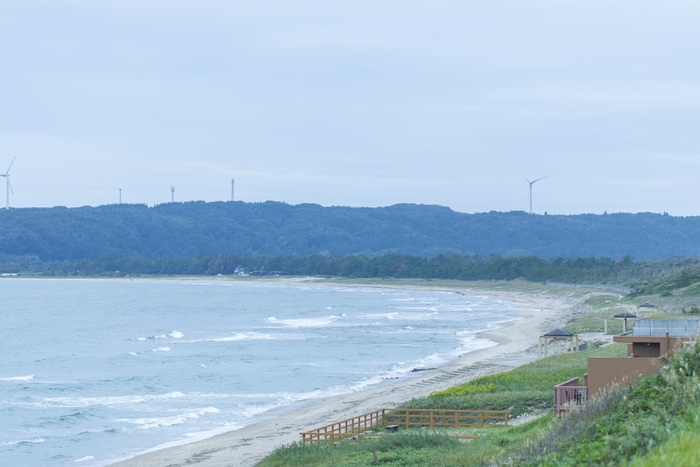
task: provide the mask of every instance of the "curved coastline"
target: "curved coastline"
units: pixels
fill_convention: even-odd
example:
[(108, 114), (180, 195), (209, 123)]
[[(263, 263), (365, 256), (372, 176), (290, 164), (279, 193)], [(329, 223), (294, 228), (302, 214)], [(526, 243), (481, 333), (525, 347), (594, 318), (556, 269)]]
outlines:
[[(537, 356), (531, 351), (543, 329), (567, 318), (572, 309), (571, 304), (562, 298), (521, 292), (466, 288), (425, 284), (418, 288), (494, 298), (519, 304), (525, 311), (511, 314), (497, 328), (477, 333), (478, 337), (495, 342), (495, 346), (469, 352), (432, 370), (393, 382), (388, 382), (358, 391), (320, 399), (299, 402), (261, 414), (246, 426), (192, 442), (176, 442), (155, 447), (147, 452), (109, 465), (115, 467), (171, 467), (193, 465), (204, 467), (252, 467), (278, 446), (299, 441), (299, 432), (371, 411), (379, 408), (396, 406), (411, 399), (429, 394), (483, 375), (507, 370), (533, 360)], [(343, 286), (394, 288), (413, 288), (411, 284), (342, 283)], [(312, 281), (317, 285), (341, 285), (334, 281)], [(448, 373), (469, 368), (458, 376), (444, 378)], [(442, 376), (438, 382), (436, 376)]]

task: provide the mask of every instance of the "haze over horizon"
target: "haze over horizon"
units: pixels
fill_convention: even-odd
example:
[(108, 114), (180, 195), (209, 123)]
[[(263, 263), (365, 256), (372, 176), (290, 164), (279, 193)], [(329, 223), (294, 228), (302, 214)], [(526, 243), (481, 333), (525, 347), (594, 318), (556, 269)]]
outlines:
[[(0, 14), (1, 59), (4, 65), (0, 73), (0, 170), (3, 174), (13, 157), (11, 207), (100, 205), (118, 202), (119, 187), (125, 203), (157, 204), (170, 201), (170, 185), (176, 186), (175, 201), (230, 199), (230, 178), (236, 178), (236, 200), (355, 206), (384, 206), (400, 203), (438, 204), (463, 212), (528, 210), (527, 184), (522, 178), (550, 177), (534, 185), (535, 213), (668, 212), (673, 215), (700, 215), (697, 175), (700, 169), (699, 41), (700, 4), (688, 2), (604, 2), (504, 1), (474, 4), (453, 1), (435, 2), (264, 2), (125, 1), (107, 4), (78, 0), (9, 0)], [(0, 180), (0, 207), (5, 205), (4, 180)]]

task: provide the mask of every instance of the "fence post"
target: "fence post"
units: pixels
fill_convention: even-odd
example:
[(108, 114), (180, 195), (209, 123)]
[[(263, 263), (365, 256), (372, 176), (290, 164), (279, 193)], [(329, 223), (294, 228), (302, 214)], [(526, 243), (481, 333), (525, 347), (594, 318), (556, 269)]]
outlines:
[(456, 410), (454, 413), (454, 423), (456, 428), (460, 427), (459, 426), (459, 414)]
[(406, 409), (405, 416), (406, 429), (410, 428), (409, 427), (409, 411), (410, 410)]
[(507, 411), (506, 410), (504, 419), (505, 423), (505, 426), (508, 426), (509, 416), (509, 412)]
[(434, 428), (434, 410), (431, 410), (430, 413), (430, 428)]
[(479, 426), (482, 427), (484, 426), (484, 412), (482, 411), (480, 412), (479, 421)]
[(384, 407), (382, 410), (382, 426), (385, 426), (386, 425), (385, 418), (385, 413), (386, 409)]

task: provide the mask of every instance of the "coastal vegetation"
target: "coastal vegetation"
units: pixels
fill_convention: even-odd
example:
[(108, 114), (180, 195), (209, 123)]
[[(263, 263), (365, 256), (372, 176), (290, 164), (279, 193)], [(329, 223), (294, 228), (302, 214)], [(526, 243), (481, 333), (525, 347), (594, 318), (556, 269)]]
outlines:
[(220, 255), (294, 257), (363, 255), (368, 257), (395, 254), (430, 258), (440, 254), (485, 257), (492, 254), (504, 257), (575, 258), (601, 257), (618, 259), (628, 256), (641, 260), (660, 260), (678, 256), (695, 257), (700, 254), (700, 217), (676, 217), (665, 214), (637, 213), (562, 215), (529, 215), (523, 211), (463, 214), (441, 206), (405, 204), (377, 208), (325, 207), (314, 204), (291, 205), (279, 202), (250, 203), (240, 202), (188, 202), (163, 204), (152, 207), (126, 204), (72, 208), (25, 208), (0, 211), (0, 261), (26, 262), (113, 258), (140, 259), (192, 258), (201, 255)]
[(0, 262), (0, 273), (24, 273), (55, 276), (194, 275), (312, 276), (352, 278), (441, 279), (468, 281), (483, 280), (511, 280), (520, 279), (533, 282), (603, 283), (633, 287), (646, 287), (669, 276), (700, 265), (697, 260), (679, 258), (662, 261), (635, 261), (626, 256), (617, 261), (606, 258), (566, 258), (545, 259), (532, 256), (522, 257), (439, 255), (430, 258), (392, 254), (371, 257), (361, 255), (339, 256), (246, 256), (202, 255), (190, 258), (146, 259), (90, 259), (37, 262)]
[[(414, 466), (439, 465), (447, 467), (492, 465), (532, 467), (536, 466), (571, 467), (582, 465), (620, 465), (643, 467), (657, 465), (694, 466), (700, 459), (696, 446), (700, 423), (700, 345), (696, 344), (693, 348), (674, 356), (666, 367), (657, 375), (634, 382), (629, 388), (616, 388), (558, 419), (549, 413), (527, 423), (517, 426), (478, 429), (479, 439), (466, 442), (448, 438), (448, 432), (432, 433), (419, 430), (406, 430), (401, 435), (360, 443), (344, 443), (329, 447), (295, 444), (279, 448), (261, 463), (259, 467), (296, 466), (312, 467), (378, 465), (410, 467)], [(501, 375), (481, 378), (461, 387), (481, 387), (487, 391), (480, 395), (494, 395), (524, 386), (537, 389), (540, 383), (531, 374), (535, 371), (542, 372), (545, 380), (582, 370), (579, 360), (585, 353), (550, 357)], [(428, 399), (475, 396), (481, 393), (461, 394), (459, 390), (448, 391), (431, 395)], [(612, 345), (588, 352), (617, 354), (620, 346)], [(374, 462), (372, 448), (378, 458)]]
[(621, 357), (626, 355), (626, 346), (615, 344), (585, 351), (558, 355), (539, 360), (516, 368), (510, 371), (479, 377), (463, 385), (455, 386), (423, 398), (415, 399), (401, 406), (406, 408), (423, 409), (484, 410), (509, 410), (511, 417), (517, 417), (535, 411), (547, 410), (552, 404), (552, 386), (587, 373), (587, 357)]

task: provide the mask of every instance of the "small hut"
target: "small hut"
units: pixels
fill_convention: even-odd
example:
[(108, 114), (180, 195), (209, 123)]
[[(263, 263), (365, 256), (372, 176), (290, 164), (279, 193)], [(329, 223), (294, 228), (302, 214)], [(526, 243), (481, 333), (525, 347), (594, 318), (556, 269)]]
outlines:
[(650, 311), (657, 308), (656, 306), (647, 301), (644, 302), (637, 306), (637, 314), (640, 318), (641, 316), (641, 311)]
[[(579, 348), (578, 335), (558, 328), (543, 335), (539, 339), (539, 343), (538, 348), (540, 356), (546, 357), (548, 353), (548, 344), (550, 340), (555, 339), (566, 339), (570, 340), (571, 347), (571, 351), (578, 351)], [(544, 349), (542, 345), (544, 341)]]
[(614, 315), (614, 318), (623, 320), (623, 333), (627, 333), (627, 320), (630, 319), (637, 319), (638, 317), (639, 316), (629, 313), (626, 312)]

